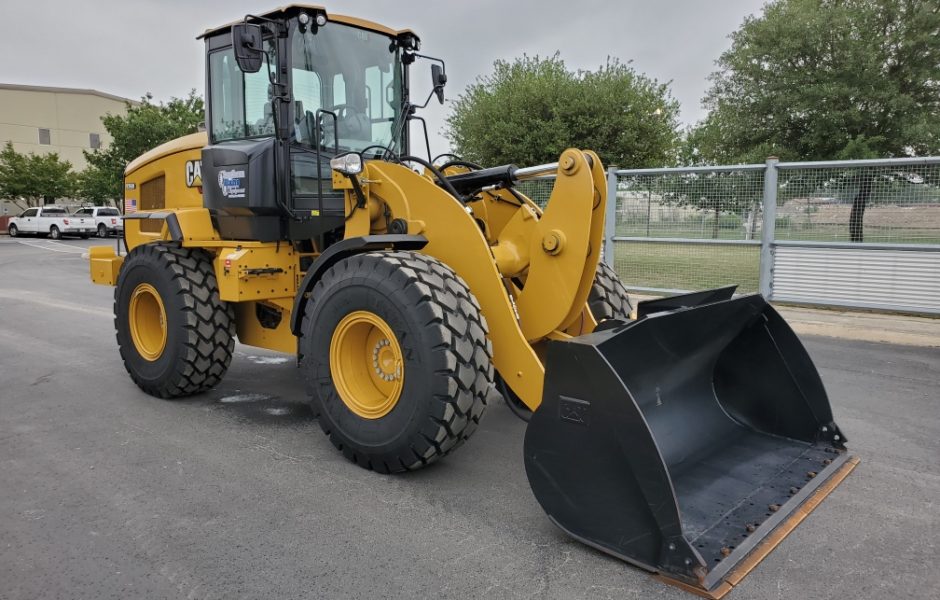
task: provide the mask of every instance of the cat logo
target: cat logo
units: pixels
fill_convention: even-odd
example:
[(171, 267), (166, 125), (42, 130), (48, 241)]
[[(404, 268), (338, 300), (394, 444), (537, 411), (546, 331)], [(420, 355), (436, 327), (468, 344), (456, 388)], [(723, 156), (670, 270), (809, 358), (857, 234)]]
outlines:
[(202, 187), (201, 170), (201, 160), (192, 160), (186, 162), (185, 168), (186, 172), (186, 186), (191, 188), (194, 187)]

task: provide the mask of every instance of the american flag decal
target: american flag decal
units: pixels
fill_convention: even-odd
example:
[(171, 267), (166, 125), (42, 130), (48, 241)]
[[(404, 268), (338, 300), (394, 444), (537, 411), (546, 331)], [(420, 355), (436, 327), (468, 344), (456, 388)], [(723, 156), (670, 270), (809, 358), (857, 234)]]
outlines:
[(125, 214), (136, 212), (137, 208), (137, 203), (136, 199), (130, 198), (125, 198)]

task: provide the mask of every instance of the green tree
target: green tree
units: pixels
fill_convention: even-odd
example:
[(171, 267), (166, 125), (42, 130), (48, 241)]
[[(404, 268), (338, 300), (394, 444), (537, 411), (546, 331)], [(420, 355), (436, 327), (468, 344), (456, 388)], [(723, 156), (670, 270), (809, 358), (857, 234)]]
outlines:
[[(733, 46), (718, 60), (719, 70), (711, 76), (712, 85), (703, 102), (710, 113), (686, 139), (686, 155), (707, 163), (761, 161), (770, 154), (789, 160), (851, 159), (936, 154), (940, 149), (940, 38), (940, 3), (917, 0), (777, 0), (766, 5), (760, 17), (749, 17), (731, 37)], [(849, 226), (850, 240), (862, 241), (864, 211), (870, 198), (875, 175), (872, 170), (857, 170), (841, 175), (842, 183), (855, 189)]]
[(50, 202), (58, 198), (73, 196), (75, 189), (75, 176), (70, 162), (60, 160), (57, 153), (39, 154), (23, 154), (16, 152), (11, 143), (7, 142), (0, 153), (0, 197), (8, 198), (15, 201), (24, 200), (27, 206), (35, 206), (43, 202)]
[(555, 161), (565, 148), (576, 147), (595, 150), (605, 163), (633, 167), (660, 166), (673, 163), (677, 140), (678, 102), (671, 98), (667, 86), (634, 71), (630, 66), (611, 59), (596, 71), (570, 71), (558, 54), (548, 58), (522, 56), (512, 62), (496, 61), (492, 74), (480, 77), (456, 99), (446, 123), (445, 134), (452, 143), (455, 152), (466, 159), (486, 165), (510, 163), (531, 165)]
[(205, 119), (204, 100), (193, 91), (185, 98), (172, 98), (169, 102), (152, 103), (152, 95), (146, 94), (138, 105), (128, 104), (126, 115), (106, 115), (102, 121), (112, 140), (106, 148), (84, 153), (89, 167), (79, 176), (79, 190), (81, 197), (99, 204), (111, 200), (120, 199), (123, 195), (122, 185), (124, 168), (132, 160), (156, 146), (181, 136), (196, 132)]

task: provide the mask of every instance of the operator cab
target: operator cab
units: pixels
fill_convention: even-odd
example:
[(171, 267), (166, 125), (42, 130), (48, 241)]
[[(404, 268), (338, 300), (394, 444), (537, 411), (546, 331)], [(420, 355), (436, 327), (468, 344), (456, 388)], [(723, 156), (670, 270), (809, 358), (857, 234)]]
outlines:
[(212, 213), (221, 236), (226, 239), (253, 239), (263, 241), (316, 238), (342, 229), (348, 211), (343, 190), (333, 190), (329, 159), (352, 151), (366, 158), (408, 154), (408, 120), (413, 112), (408, 103), (408, 68), (419, 46), (418, 38), (409, 30), (398, 31), (360, 19), (327, 14), (323, 7), (292, 5), (205, 32), (207, 85), (207, 122), (209, 145), (203, 149), (202, 164), (205, 205)]

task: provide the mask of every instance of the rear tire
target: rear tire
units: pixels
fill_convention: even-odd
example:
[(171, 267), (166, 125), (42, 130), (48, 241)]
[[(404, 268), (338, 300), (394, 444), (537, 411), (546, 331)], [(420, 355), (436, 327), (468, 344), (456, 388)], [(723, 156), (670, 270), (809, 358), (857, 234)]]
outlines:
[(16, 225), (15, 224), (11, 224), (8, 229), (8, 234), (9, 232), (10, 237), (17, 237), (18, 233), (18, 229)]
[[(232, 307), (219, 299), (218, 287), (210, 255), (203, 250), (182, 248), (165, 243), (151, 243), (136, 247), (128, 255), (121, 269), (115, 291), (114, 311), (118, 345), (125, 367), (133, 380), (145, 393), (162, 398), (179, 398), (207, 391), (220, 382), (230, 364), (234, 347), (234, 312)], [(152, 314), (162, 313), (157, 324), (144, 322), (147, 312), (131, 306), (135, 295), (145, 298)], [(132, 327), (131, 318), (137, 314), (136, 324)], [(160, 344), (160, 328), (164, 335)]]
[(54, 225), (50, 227), (49, 233), (49, 237), (54, 240), (57, 240), (61, 238), (61, 232), (57, 226)]
[[(304, 314), (300, 341), (301, 365), (313, 409), (330, 441), (350, 460), (364, 468), (385, 473), (415, 470), (438, 460), (462, 444), (475, 431), (486, 408), (488, 395), (493, 392), (492, 346), (487, 337), (487, 327), (478, 303), (464, 282), (449, 267), (431, 257), (412, 252), (370, 252), (344, 259), (326, 271), (314, 288)], [(395, 339), (390, 346), (401, 351), (401, 388), (392, 406), (382, 414), (367, 416), (346, 400), (350, 391), (344, 382), (341, 359), (330, 364), (338, 338), (342, 340), (344, 323), (362, 313), (381, 320)], [(364, 367), (366, 374), (379, 367), (367, 352)], [(379, 350), (386, 340), (377, 338)]]
[(630, 317), (633, 307), (627, 291), (616, 272), (604, 262), (599, 262), (594, 282), (588, 300), (589, 308), (592, 315), (598, 323), (605, 320), (612, 319), (627, 321)]

